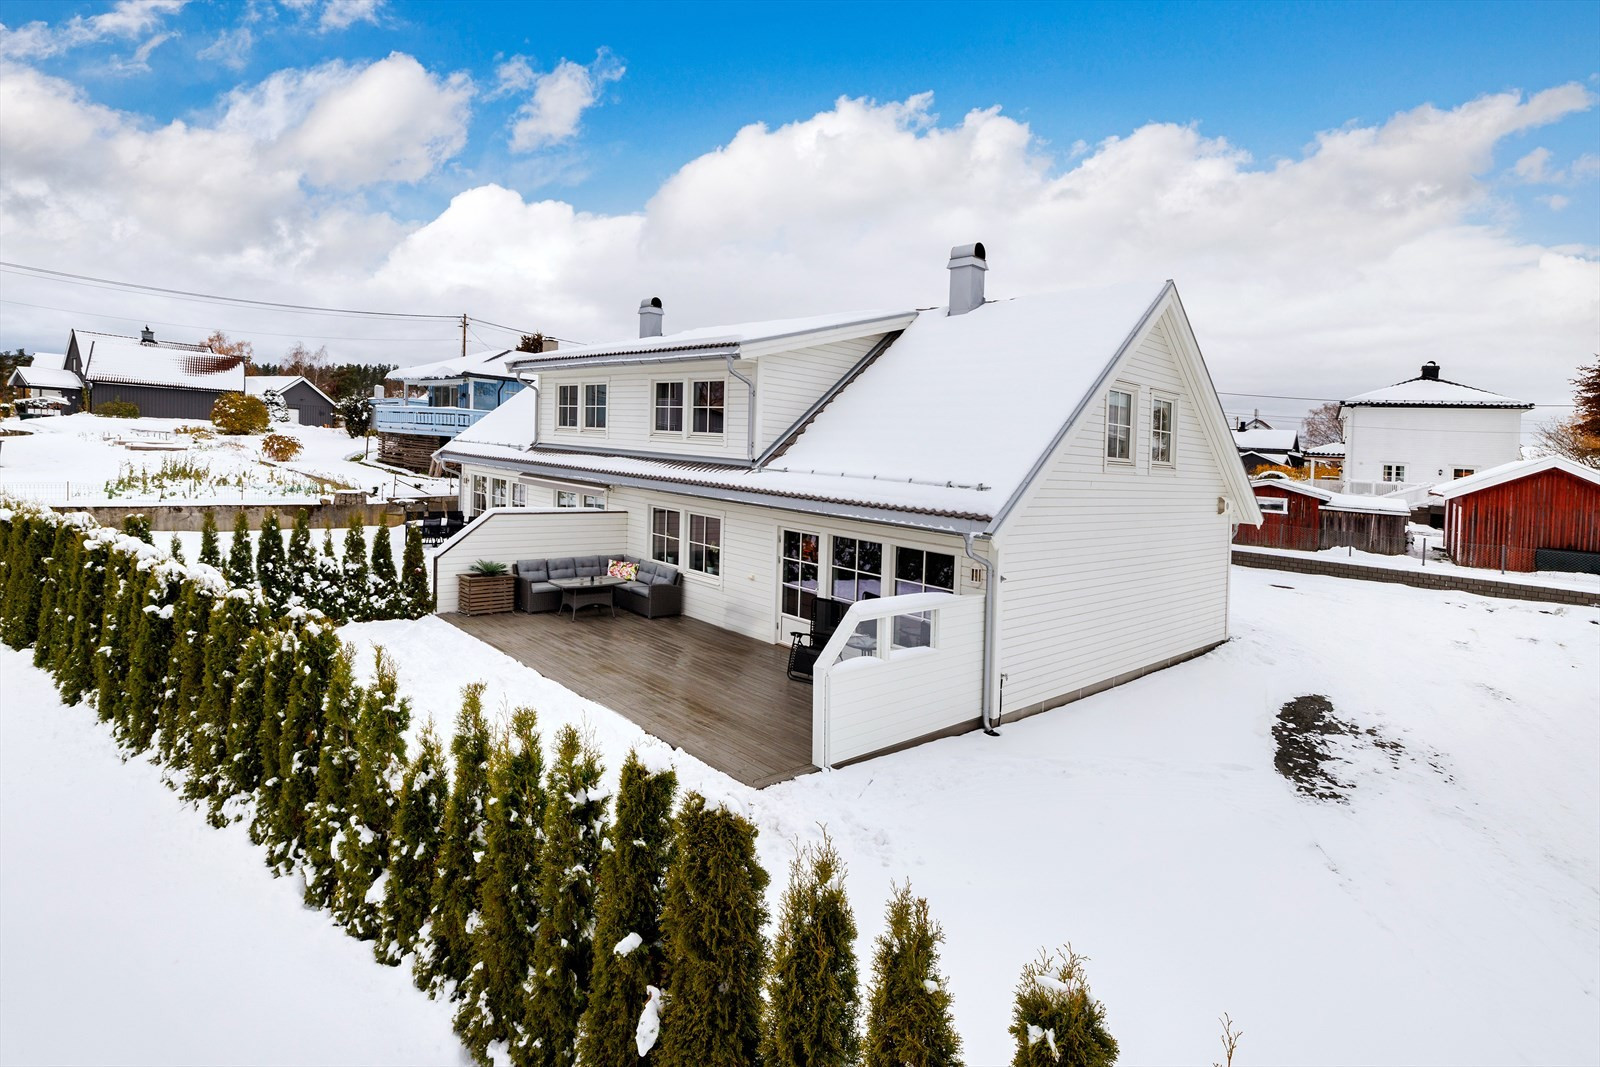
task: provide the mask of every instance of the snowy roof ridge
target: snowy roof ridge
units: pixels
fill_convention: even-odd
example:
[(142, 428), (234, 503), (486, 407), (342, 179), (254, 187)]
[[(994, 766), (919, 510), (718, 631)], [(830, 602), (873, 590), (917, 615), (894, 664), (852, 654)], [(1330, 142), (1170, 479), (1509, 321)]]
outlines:
[(214, 352), (208, 344), (157, 341), (146, 343), (137, 338), (86, 331), (74, 330), (85, 381), (222, 392), (244, 392), (244, 357)]
[(1541, 457), (1515, 460), (1462, 478), (1436, 485), (1429, 490), (1430, 495), (1438, 496), (1447, 500), (1535, 474), (1551, 470), (1558, 470), (1595, 485), (1600, 485), (1600, 470), (1596, 470), (1559, 455), (1549, 455)]
[(102, 339), (131, 342), (147, 349), (151, 347), (200, 352), (208, 352), (212, 351), (208, 342), (184, 342), (155, 338), (147, 343), (137, 336), (113, 334), (108, 332), (74, 329), (74, 333), (81, 337), (85, 336), (98, 341)]
[(1480, 388), (1445, 379), (1417, 376), (1385, 387), (1358, 395), (1342, 401), (1342, 406), (1433, 406), (1534, 408), (1532, 403), (1515, 399)]
[(332, 398), (312, 381), (303, 375), (247, 375), (245, 379), (245, 392), (249, 395), (259, 396), (270, 390), (281, 394), (291, 389), (298, 383), (303, 383), (332, 404)]

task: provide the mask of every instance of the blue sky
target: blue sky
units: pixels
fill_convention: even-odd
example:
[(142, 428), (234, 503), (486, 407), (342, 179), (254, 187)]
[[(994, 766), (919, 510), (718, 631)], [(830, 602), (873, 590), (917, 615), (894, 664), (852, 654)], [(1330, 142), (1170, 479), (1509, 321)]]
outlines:
[[(628, 332), (640, 297), (662, 296), (670, 329), (862, 307), (930, 306), (943, 298), (943, 258), (950, 246), (981, 238), (991, 250), (991, 292), (1000, 295), (1128, 280), (1176, 278), (1222, 389), (1336, 398), (1392, 383), (1434, 358), (1461, 380), (1528, 399), (1559, 401), (1600, 336), (1600, 3), (1443, 4), (454, 4), (383, 0), (121, 0), (99, 3), (0, 2), (0, 258), (61, 271), (285, 302), (461, 314), (589, 341)], [(72, 326), (128, 331), (148, 320), (186, 332), (209, 326), (259, 338), (264, 357), (298, 337), (342, 357), (417, 363), (449, 355), (450, 327), (307, 319), (10, 275), (0, 293), (0, 345), (52, 349)]]
[[(587, 64), (604, 48), (627, 70), (585, 117), (582, 144), (535, 162), (513, 158), (498, 135), (517, 103), (508, 97), (479, 104), (467, 148), (453, 169), (387, 194), (403, 214), (430, 214), (464, 181), (500, 181), (530, 195), (553, 189), (582, 210), (635, 211), (675, 169), (753, 121), (779, 126), (824, 111), (841, 95), (896, 101), (930, 89), (944, 121), (997, 104), (1062, 153), (1153, 121), (1187, 123), (1249, 151), (1259, 166), (1300, 155), (1314, 131), (1375, 122), (1425, 102), (1448, 108), (1490, 91), (1539, 89), (1573, 80), (1594, 86), (1600, 66), (1600, 3), (1076, 3), (617, 4), (418, 3), (395, 0), (338, 32), (321, 32), (316, 19), (269, 5), (193, 3), (167, 23), (178, 34), (149, 54), (149, 75), (107, 74), (101, 51), (71, 51), (38, 65), (80, 84), (98, 101), (161, 121), (205, 117), (225, 90), (284, 67), (377, 60), (398, 49), (434, 70), (467, 72), (479, 83), (491, 83), (496, 63), (517, 54), (544, 70), (563, 58)], [(1600, 194), (1592, 180), (1574, 188), (1560, 213), (1534, 203), (1532, 190), (1507, 190), (1525, 214), (1517, 225), (1535, 240), (1600, 241)], [(1592, 110), (1540, 132), (1557, 165), (1600, 149), (1600, 112)], [(106, 4), (5, 0), (0, 15), (9, 26), (95, 14)], [(252, 27), (255, 44), (240, 70), (196, 56), (240, 24)], [(1523, 147), (1515, 138), (1496, 152), (1502, 158)]]

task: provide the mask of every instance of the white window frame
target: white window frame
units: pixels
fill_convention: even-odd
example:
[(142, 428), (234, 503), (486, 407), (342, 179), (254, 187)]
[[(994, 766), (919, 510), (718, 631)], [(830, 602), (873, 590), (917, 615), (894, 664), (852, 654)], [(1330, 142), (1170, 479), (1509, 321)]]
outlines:
[(559, 489), (555, 491), (555, 506), (558, 508), (577, 508), (579, 505), (579, 496), (577, 492), (570, 490), (561, 490)]
[(481, 514), (487, 509), (488, 491), (487, 476), (482, 474), (472, 474), (469, 493), (469, 518)]
[(581, 506), (585, 508), (591, 508), (601, 510), (605, 510), (605, 501), (603, 496), (588, 494), (581, 494)]
[[(1105, 432), (1103, 450), (1104, 461), (1107, 465), (1132, 466), (1135, 462), (1135, 448), (1136, 414), (1138, 403), (1137, 390), (1131, 386), (1118, 384), (1108, 388), (1104, 401)], [(1114, 394), (1122, 394), (1128, 398), (1127, 409), (1128, 419), (1125, 439), (1126, 455), (1113, 455), (1114, 428), (1120, 428), (1120, 424), (1113, 423), (1112, 418), (1113, 407), (1112, 398)]]
[[(651, 383), (650, 432), (653, 436), (680, 438), (684, 436), (689, 425), (688, 404), (689, 388), (683, 379), (653, 379)], [(676, 386), (678, 391), (676, 410), (679, 425), (678, 429), (663, 429), (656, 426), (658, 413), (669, 408), (663, 409), (659, 403), (658, 390), (664, 386)]]
[[(681, 558), (684, 572), (720, 585), (722, 579), (726, 524), (724, 513), (707, 511), (702, 512), (686, 511), (680, 529), (682, 536)], [(704, 552), (716, 552), (716, 571), (694, 566), (694, 549), (698, 546)], [(695, 540), (695, 520), (700, 520), (703, 524), (715, 522), (716, 526), (716, 540), (713, 545), (705, 536), (708, 527), (702, 525), (702, 540)]]
[(491, 507), (506, 507), (509, 497), (508, 482), (506, 478), (492, 477), (489, 484), (489, 501)]
[[(569, 431), (579, 431), (581, 424), (582, 400), (583, 395), (581, 383), (556, 384), (555, 391), (555, 425), (558, 430)], [(570, 389), (573, 401), (566, 405), (564, 395)], [(564, 414), (567, 410), (571, 412), (571, 422), (564, 421)]]
[[(709, 439), (725, 439), (728, 418), (727, 401), (728, 394), (726, 378), (695, 378), (688, 381), (685, 391), (686, 403), (686, 429), (690, 437)], [(709, 402), (703, 407), (697, 403), (696, 391), (701, 385), (721, 387), (721, 403), (713, 407)], [(723, 428), (719, 430), (700, 430), (695, 428), (697, 415), (702, 411), (706, 411), (708, 426), (710, 421), (710, 411), (721, 411)]]
[(1452, 480), (1469, 477), (1477, 473), (1478, 468), (1451, 465), (1452, 476)]
[[(1402, 463), (1383, 463), (1382, 468), (1382, 482), (1401, 483), (1405, 482), (1406, 464)], [(1391, 478), (1391, 474), (1398, 475)]]
[[(586, 381), (582, 383), (582, 408), (580, 429), (583, 433), (603, 436), (607, 434), (609, 425), (609, 379)], [(591, 390), (603, 390), (603, 400), (597, 405), (591, 403)], [(602, 421), (600, 425), (591, 424), (591, 414), (598, 412)]]
[(527, 484), (520, 481), (516, 481), (511, 484), (510, 491), (510, 500), (513, 507), (527, 507)]
[(1278, 497), (1268, 497), (1256, 496), (1256, 503), (1263, 514), (1288, 515), (1288, 498)]
[[(1156, 467), (1171, 468), (1176, 466), (1176, 429), (1178, 405), (1176, 396), (1162, 394), (1151, 394), (1149, 434), (1151, 464)], [(1159, 405), (1167, 405), (1168, 423), (1165, 431), (1158, 430), (1156, 414)], [(1167, 455), (1165, 459), (1157, 459), (1157, 444), (1159, 436), (1164, 433), (1166, 439)]]
[[(647, 533), (649, 558), (683, 570), (684, 550), (684, 526), (682, 512), (677, 509), (669, 508), (651, 507), (649, 513), (649, 527)], [(657, 555), (656, 536), (673, 542), (677, 558), (673, 560), (666, 559), (665, 554)], [(675, 525), (675, 532), (656, 534), (656, 518), (657, 514), (672, 517)]]

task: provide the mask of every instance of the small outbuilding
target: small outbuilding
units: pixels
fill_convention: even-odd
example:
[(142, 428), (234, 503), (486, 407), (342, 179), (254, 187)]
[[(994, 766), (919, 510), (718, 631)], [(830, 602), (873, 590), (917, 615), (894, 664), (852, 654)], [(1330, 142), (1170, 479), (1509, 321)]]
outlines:
[(62, 414), (72, 414), (81, 408), (83, 383), (79, 375), (66, 367), (66, 353), (34, 353), (30, 364), (16, 367), (6, 384), (18, 390), (22, 398), (39, 402), (39, 407), (54, 407)]
[(1265, 522), (1259, 527), (1240, 525), (1233, 540), (1236, 545), (1315, 551), (1337, 547), (1350, 547), (1377, 554), (1399, 555), (1405, 551), (1410, 510), (1403, 500), (1335, 493), (1273, 473), (1251, 481), (1252, 490)]
[(1445, 546), (1452, 560), (1460, 565), (1517, 571), (1560, 570), (1600, 573), (1600, 472), (1558, 455), (1511, 462), (1434, 487), (1431, 493), (1445, 501)]
[(311, 381), (300, 375), (273, 376), (269, 375), (252, 375), (245, 378), (245, 390), (248, 395), (261, 397), (272, 409), (274, 405), (273, 396), (280, 399), (289, 421), (302, 425), (328, 427), (333, 426), (335, 402)]

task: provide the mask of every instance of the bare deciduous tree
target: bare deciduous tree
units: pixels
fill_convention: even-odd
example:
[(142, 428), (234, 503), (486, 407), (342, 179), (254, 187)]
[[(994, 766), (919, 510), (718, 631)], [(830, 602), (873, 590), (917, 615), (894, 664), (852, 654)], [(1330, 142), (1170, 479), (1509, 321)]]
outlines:
[(1343, 428), (1339, 418), (1340, 403), (1333, 401), (1328, 401), (1311, 409), (1302, 421), (1301, 443), (1303, 447), (1313, 447), (1324, 444), (1343, 441)]

